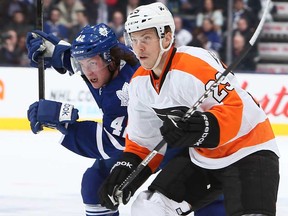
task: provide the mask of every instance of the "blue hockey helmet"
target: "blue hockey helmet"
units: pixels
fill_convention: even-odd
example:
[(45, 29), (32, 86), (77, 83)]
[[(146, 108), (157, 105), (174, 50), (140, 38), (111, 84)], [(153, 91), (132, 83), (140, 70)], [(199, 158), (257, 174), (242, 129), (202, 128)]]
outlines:
[(103, 23), (92, 26), (88, 25), (83, 28), (78, 34), (76, 38), (72, 43), (71, 50), (71, 54), (74, 59), (79, 60), (92, 57), (98, 55), (100, 55), (107, 63), (111, 62), (110, 49), (115, 46), (119, 43), (115, 34), (111, 28)]

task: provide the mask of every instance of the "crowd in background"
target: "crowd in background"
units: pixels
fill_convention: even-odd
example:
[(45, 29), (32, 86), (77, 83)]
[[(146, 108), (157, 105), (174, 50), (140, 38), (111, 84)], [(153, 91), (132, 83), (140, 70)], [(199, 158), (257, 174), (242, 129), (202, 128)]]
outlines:
[[(71, 42), (79, 31), (87, 24), (93, 25), (102, 22), (109, 24), (115, 30), (120, 42), (124, 42), (123, 37), (124, 25), (127, 15), (139, 5), (151, 3), (157, 1), (149, 0), (43, 0), (43, 28), (45, 33), (52, 33), (56, 36), (66, 41)], [(227, 19), (227, 0), (161, 0), (173, 12), (176, 28), (175, 36), (176, 46), (189, 45), (203, 47), (216, 53), (225, 63), (226, 55)], [(27, 32), (35, 29), (36, 23), (36, 0), (5, 0), (0, 2), (0, 26), (1, 30), (0, 39), (0, 66), (29, 66), (25, 44), (26, 36)], [(233, 45), (232, 52), (233, 58), (237, 57), (250, 38), (254, 30), (258, 23), (262, 8), (262, 0), (233, 0)], [(257, 45), (237, 68), (240, 70), (247, 70), (251, 71), (255, 70), (258, 56), (257, 49)]]

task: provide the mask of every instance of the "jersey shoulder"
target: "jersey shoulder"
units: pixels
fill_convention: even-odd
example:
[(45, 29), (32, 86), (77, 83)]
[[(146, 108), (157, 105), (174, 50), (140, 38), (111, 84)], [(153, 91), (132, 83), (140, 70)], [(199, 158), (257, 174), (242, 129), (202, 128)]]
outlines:
[(213, 52), (199, 47), (187, 46), (182, 46), (178, 48), (177, 49), (176, 55), (181, 56), (183, 57), (181, 58), (185, 58), (185, 55), (187, 59), (189, 57), (192, 58), (196, 58), (202, 61), (206, 62), (215, 61), (216, 57), (218, 59), (217, 55)]
[(189, 46), (182, 46), (178, 48), (176, 53), (173, 59), (172, 66), (172, 68), (180, 70), (194, 74), (195, 72), (200, 73), (211, 70), (212, 71), (222, 71), (225, 69), (223, 64), (215, 53), (211, 51), (202, 48)]
[(136, 71), (132, 77), (132, 79), (136, 77), (142, 76), (146, 76), (150, 74), (150, 70), (147, 70), (141, 66), (136, 70)]

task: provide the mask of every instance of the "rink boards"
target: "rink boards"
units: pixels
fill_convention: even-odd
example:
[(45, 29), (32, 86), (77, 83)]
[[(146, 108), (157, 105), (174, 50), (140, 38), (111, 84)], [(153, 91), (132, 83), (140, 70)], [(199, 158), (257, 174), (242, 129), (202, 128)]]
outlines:
[[(23, 68), (1, 67), (0, 70), (0, 130), (29, 130), (29, 123), (26, 117), (27, 110), (30, 104), (38, 99), (38, 73), (37, 69), (31, 68)], [(242, 87), (252, 94), (261, 105), (267, 114), (272, 124), (273, 129), (276, 135), (288, 135), (288, 75), (280, 74), (249, 74), (237, 73), (236, 75)], [(87, 87), (79, 75), (68, 76), (69, 74), (61, 75), (52, 69), (46, 69), (45, 74), (45, 99), (67, 102), (73, 104), (79, 111), (80, 119), (94, 119), (101, 122), (101, 111), (96, 105)]]

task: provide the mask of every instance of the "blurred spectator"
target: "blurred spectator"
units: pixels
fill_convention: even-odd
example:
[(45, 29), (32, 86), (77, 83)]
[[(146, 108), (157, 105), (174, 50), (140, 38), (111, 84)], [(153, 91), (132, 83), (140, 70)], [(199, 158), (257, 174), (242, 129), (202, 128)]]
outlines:
[(67, 27), (67, 28), (71, 28), (72, 26), (77, 24), (76, 12), (80, 10), (85, 10), (85, 8), (81, 1), (79, 0), (61, 0), (57, 5), (62, 14), (61, 18), (60, 18), (59, 22)]
[(184, 15), (194, 15), (198, 13), (201, 9), (202, 1), (200, 0), (180, 0), (179, 3), (180, 3), (179, 14)]
[[(246, 42), (250, 40), (254, 32), (254, 29), (251, 27), (249, 22), (248, 21), (246, 16), (242, 17), (243, 16), (240, 16), (236, 24), (236, 28), (232, 31), (232, 37), (237, 34), (241, 34), (244, 38)], [(227, 57), (227, 53), (226, 46), (222, 46), (221, 50), (220, 51), (220, 55), (222, 59), (226, 59)], [(225, 34), (222, 34), (222, 41), (226, 43), (229, 32), (225, 32)], [(257, 42), (258, 44), (257, 40), (254, 45), (251, 49), (251, 52), (256, 52), (257, 54)]]
[[(160, 1), (165, 3), (171, 10), (174, 14), (176, 28), (175, 35), (175, 41), (177, 46), (186, 45), (200, 46), (210, 50), (214, 50), (218, 52), (224, 34), (219, 36), (213, 30), (209, 30), (212, 26), (218, 33), (225, 30), (225, 16), (227, 9), (227, 0), (124, 0), (43, 0), (43, 5), (44, 31), (48, 33), (52, 33), (65, 40), (75, 37), (81, 28), (87, 24), (94, 25), (101, 22), (108, 23), (116, 33), (120, 41), (123, 42), (123, 26), (127, 16), (133, 9), (140, 5)], [(10, 52), (14, 46), (9, 39), (2, 42), (1, 48), (5, 53), (1, 53), (1, 59), (4, 54), (6, 59), (12, 59), (8, 57), (15, 56), (26, 51), (21, 45), (24, 33), (36, 28), (36, 21), (35, 0), (0, 0), (0, 29), (14, 29), (18, 36), (18, 46), (17, 42), (14, 51)], [(257, 25), (263, 9), (263, 4), (267, 0), (234, 0), (233, 22), (234, 28), (232, 35), (240, 34), (245, 37), (246, 41), (250, 39), (252, 33)], [(21, 60), (14, 59), (21, 65), (25, 65), (25, 58), (22, 54)], [(213, 24), (208, 21), (204, 24), (204, 18), (209, 18), (213, 20)], [(256, 45), (251, 49), (257, 55), (257, 47)], [(271, 15), (274, 11), (273, 2), (271, 2)], [(53, 11), (57, 6), (62, 13)], [(193, 30), (197, 26), (197, 31), (189, 32), (189, 29)], [(225, 48), (223, 45), (223, 53)]]
[(105, 1), (106, 0), (99, 0), (98, 12), (98, 16), (97, 19), (96, 24), (103, 23), (108, 23), (109, 16), (108, 11), (107, 5)]
[[(25, 4), (26, 8), (26, 11), (25, 16), (27, 20), (27, 23), (31, 25), (34, 25), (35, 21), (35, 17), (37, 13), (36, 11), (36, 7), (35, 0), (19, 0), (21, 1)], [(30, 16), (33, 14), (35, 16)]]
[(116, 0), (105, 0), (105, 3), (107, 6), (108, 22), (108, 23), (112, 21), (114, 12), (117, 10), (118, 10), (117, 7), (119, 3), (118, 2), (120, 1)]
[[(239, 34), (243, 36), (244, 38), (246, 43), (250, 40), (254, 32), (254, 29), (250, 26), (250, 22), (249, 24), (248, 21), (246, 17), (240, 17), (240, 18), (237, 23), (237, 27), (233, 32), (233, 36), (237, 34)], [(258, 53), (257, 48), (258, 41), (256, 40), (253, 46), (249, 52), (251, 52), (255, 54), (255, 58), (257, 54)], [(237, 37), (236, 40), (238, 39), (238, 42), (240, 39), (238, 38)], [(256, 59), (255, 60), (256, 62)]]
[[(140, 4), (143, 5), (150, 4), (156, 2), (156, 0), (140, 0)], [(159, 1), (162, 2), (163, 4), (163, 1)], [(159, 2), (158, 0), (157, 2)], [(165, 1), (165, 3), (166, 3), (166, 2)]]
[(123, 32), (124, 34), (124, 17), (121, 11), (116, 11), (113, 13), (112, 20), (109, 24), (110, 27), (112, 28), (116, 35), (118, 39), (121, 43), (124, 43)]
[(134, 9), (140, 5), (140, 0), (128, 0), (126, 8), (126, 16), (124, 17), (127, 17)]
[(33, 25), (27, 23), (28, 18), (27, 17), (23, 12), (24, 11), (18, 10), (20, 11), (14, 11), (14, 12), (11, 19), (8, 23), (6, 27), (6, 28), (10, 29), (14, 29), (17, 33), (18, 35), (22, 34), (26, 34), (27, 32), (32, 30), (33, 29)]
[(262, 9), (261, 0), (246, 0), (247, 7), (249, 7), (251, 9), (252, 13), (258, 17), (261, 10)]
[(124, 7), (128, 4), (126, 0), (119, 2), (121, 1), (115, 0), (82, 0), (86, 9), (90, 24), (93, 25), (100, 23), (108, 23), (112, 21), (114, 12), (118, 10), (122, 11), (121, 12), (125, 11)]
[(14, 12), (17, 11), (22, 11), (26, 14), (27, 14), (27, 10), (26, 5), (16, 0), (9, 1), (7, 0), (5, 1), (0, 1), (0, 23), (3, 28), (9, 21), (10, 21), (12, 17)]
[(18, 40), (19, 59), (19, 66), (26, 66), (26, 67), (30, 65), (30, 61), (27, 55), (26, 42), (26, 34), (21, 34), (23, 35), (19, 35)]
[(86, 13), (88, 18), (88, 21), (90, 25), (95, 25), (97, 23), (98, 13), (99, 4), (100, 0), (82, 0), (83, 4), (85, 8)]
[(208, 43), (208, 39), (207, 38), (203, 33), (204, 32), (199, 32), (199, 29), (197, 29), (192, 33), (193, 37), (192, 41), (187, 45), (189, 46), (200, 47), (206, 49)]
[(4, 10), (5, 6), (5, 5), (4, 1), (0, 1), (0, 28), (3, 28), (7, 17), (6, 11)]
[(3, 6), (3, 8), (6, 12), (8, 18), (11, 18), (13, 15), (15, 11), (22, 11), (26, 14), (27, 13), (27, 9), (26, 5), (22, 2), (18, 0), (12, 0), (8, 1), (4, 1)]
[(85, 11), (78, 11), (76, 12), (77, 24), (72, 27), (69, 32), (69, 42), (71, 42), (75, 39), (77, 35), (80, 31), (84, 27), (89, 24), (88, 19), (88, 17)]
[(43, 29), (43, 31), (47, 33), (47, 34), (51, 33), (57, 37), (64, 40), (68, 41), (68, 28), (60, 22), (61, 17), (62, 15), (61, 11), (57, 8), (53, 8), (50, 13), (50, 19), (44, 22)]
[(214, 29), (220, 34), (222, 33), (222, 27), (224, 22), (224, 18), (222, 14), (222, 11), (214, 7), (214, 0), (204, 0), (204, 3), (203, 8), (201, 11), (197, 13), (196, 20), (196, 25), (197, 27), (201, 27), (203, 23), (204, 18), (209, 18), (212, 20), (213, 20), (214, 25)]
[(179, 14), (180, 10), (180, 4), (179, 0), (167, 0), (166, 5), (171, 12), (171, 13), (175, 15), (175, 14)]
[(245, 0), (234, 0), (233, 19), (233, 29), (236, 29), (237, 27), (237, 23), (240, 18), (241, 17), (245, 17), (248, 21), (248, 23), (250, 23), (252, 28), (255, 29), (257, 26), (259, 21), (258, 16), (257, 14), (253, 14), (252, 10), (248, 7), (246, 5), (244, 1)]
[(27, 23), (32, 24), (34, 23), (35, 17), (30, 15), (35, 14), (35, 6), (32, 2), (20, 0), (11, 0), (9, 1), (5, 1), (4, 0), (3, 9), (6, 14), (6, 18), (8, 18), (8, 20), (5, 20), (5, 22), (9, 21), (9, 19), (11, 19), (15, 11), (22, 11), (27, 20), (26, 21)]
[(191, 42), (193, 37), (191, 32), (184, 28), (183, 27), (183, 22), (181, 17), (177, 15), (174, 15), (175, 29), (175, 43), (176, 47), (177, 47), (181, 46), (186, 45)]
[(52, 9), (53, 9), (55, 4), (55, 0), (43, 0), (43, 20), (46, 21), (50, 18), (50, 14)]
[(2, 39), (3, 38), (0, 45), (0, 65), (3, 66), (19, 66), (21, 54), (17, 45), (18, 37), (17, 38), (17, 33), (15, 30), (11, 29), (1, 34)]
[(216, 8), (221, 11), (224, 18), (227, 16), (228, 1), (226, 0), (214, 0), (213, 5), (214, 3), (215, 8)]
[(139, 1), (141, 0), (121, 0), (120, 2), (119, 0), (117, 6), (122, 13), (125, 18), (126, 21), (126, 18), (136, 7), (141, 6), (139, 5), (143, 3)]
[(254, 30), (250, 27), (250, 23), (248, 23), (248, 21), (246, 17), (240, 17), (237, 23), (237, 28), (233, 31), (233, 35), (236, 35), (234, 34), (239, 33), (244, 36), (246, 41), (250, 40), (250, 39), (254, 32)]
[[(256, 64), (258, 60), (258, 52), (257, 54), (256, 50), (250, 50), (246, 56), (242, 60), (238, 65), (235, 70), (240, 71), (244, 71), (255, 72), (256, 68)], [(238, 33), (233, 36), (233, 44), (232, 59), (233, 63), (234, 61), (242, 52), (247, 42), (245, 39), (245, 37), (239, 33)]]
[(219, 51), (222, 45), (221, 43), (222, 43), (221, 37), (215, 29), (214, 26), (213, 21), (209, 18), (204, 18), (203, 22), (202, 27), (200, 30), (200, 33), (202, 30), (203, 35), (206, 37), (208, 42), (207, 43), (205, 48), (209, 50), (213, 51), (218, 55), (219, 55)]

